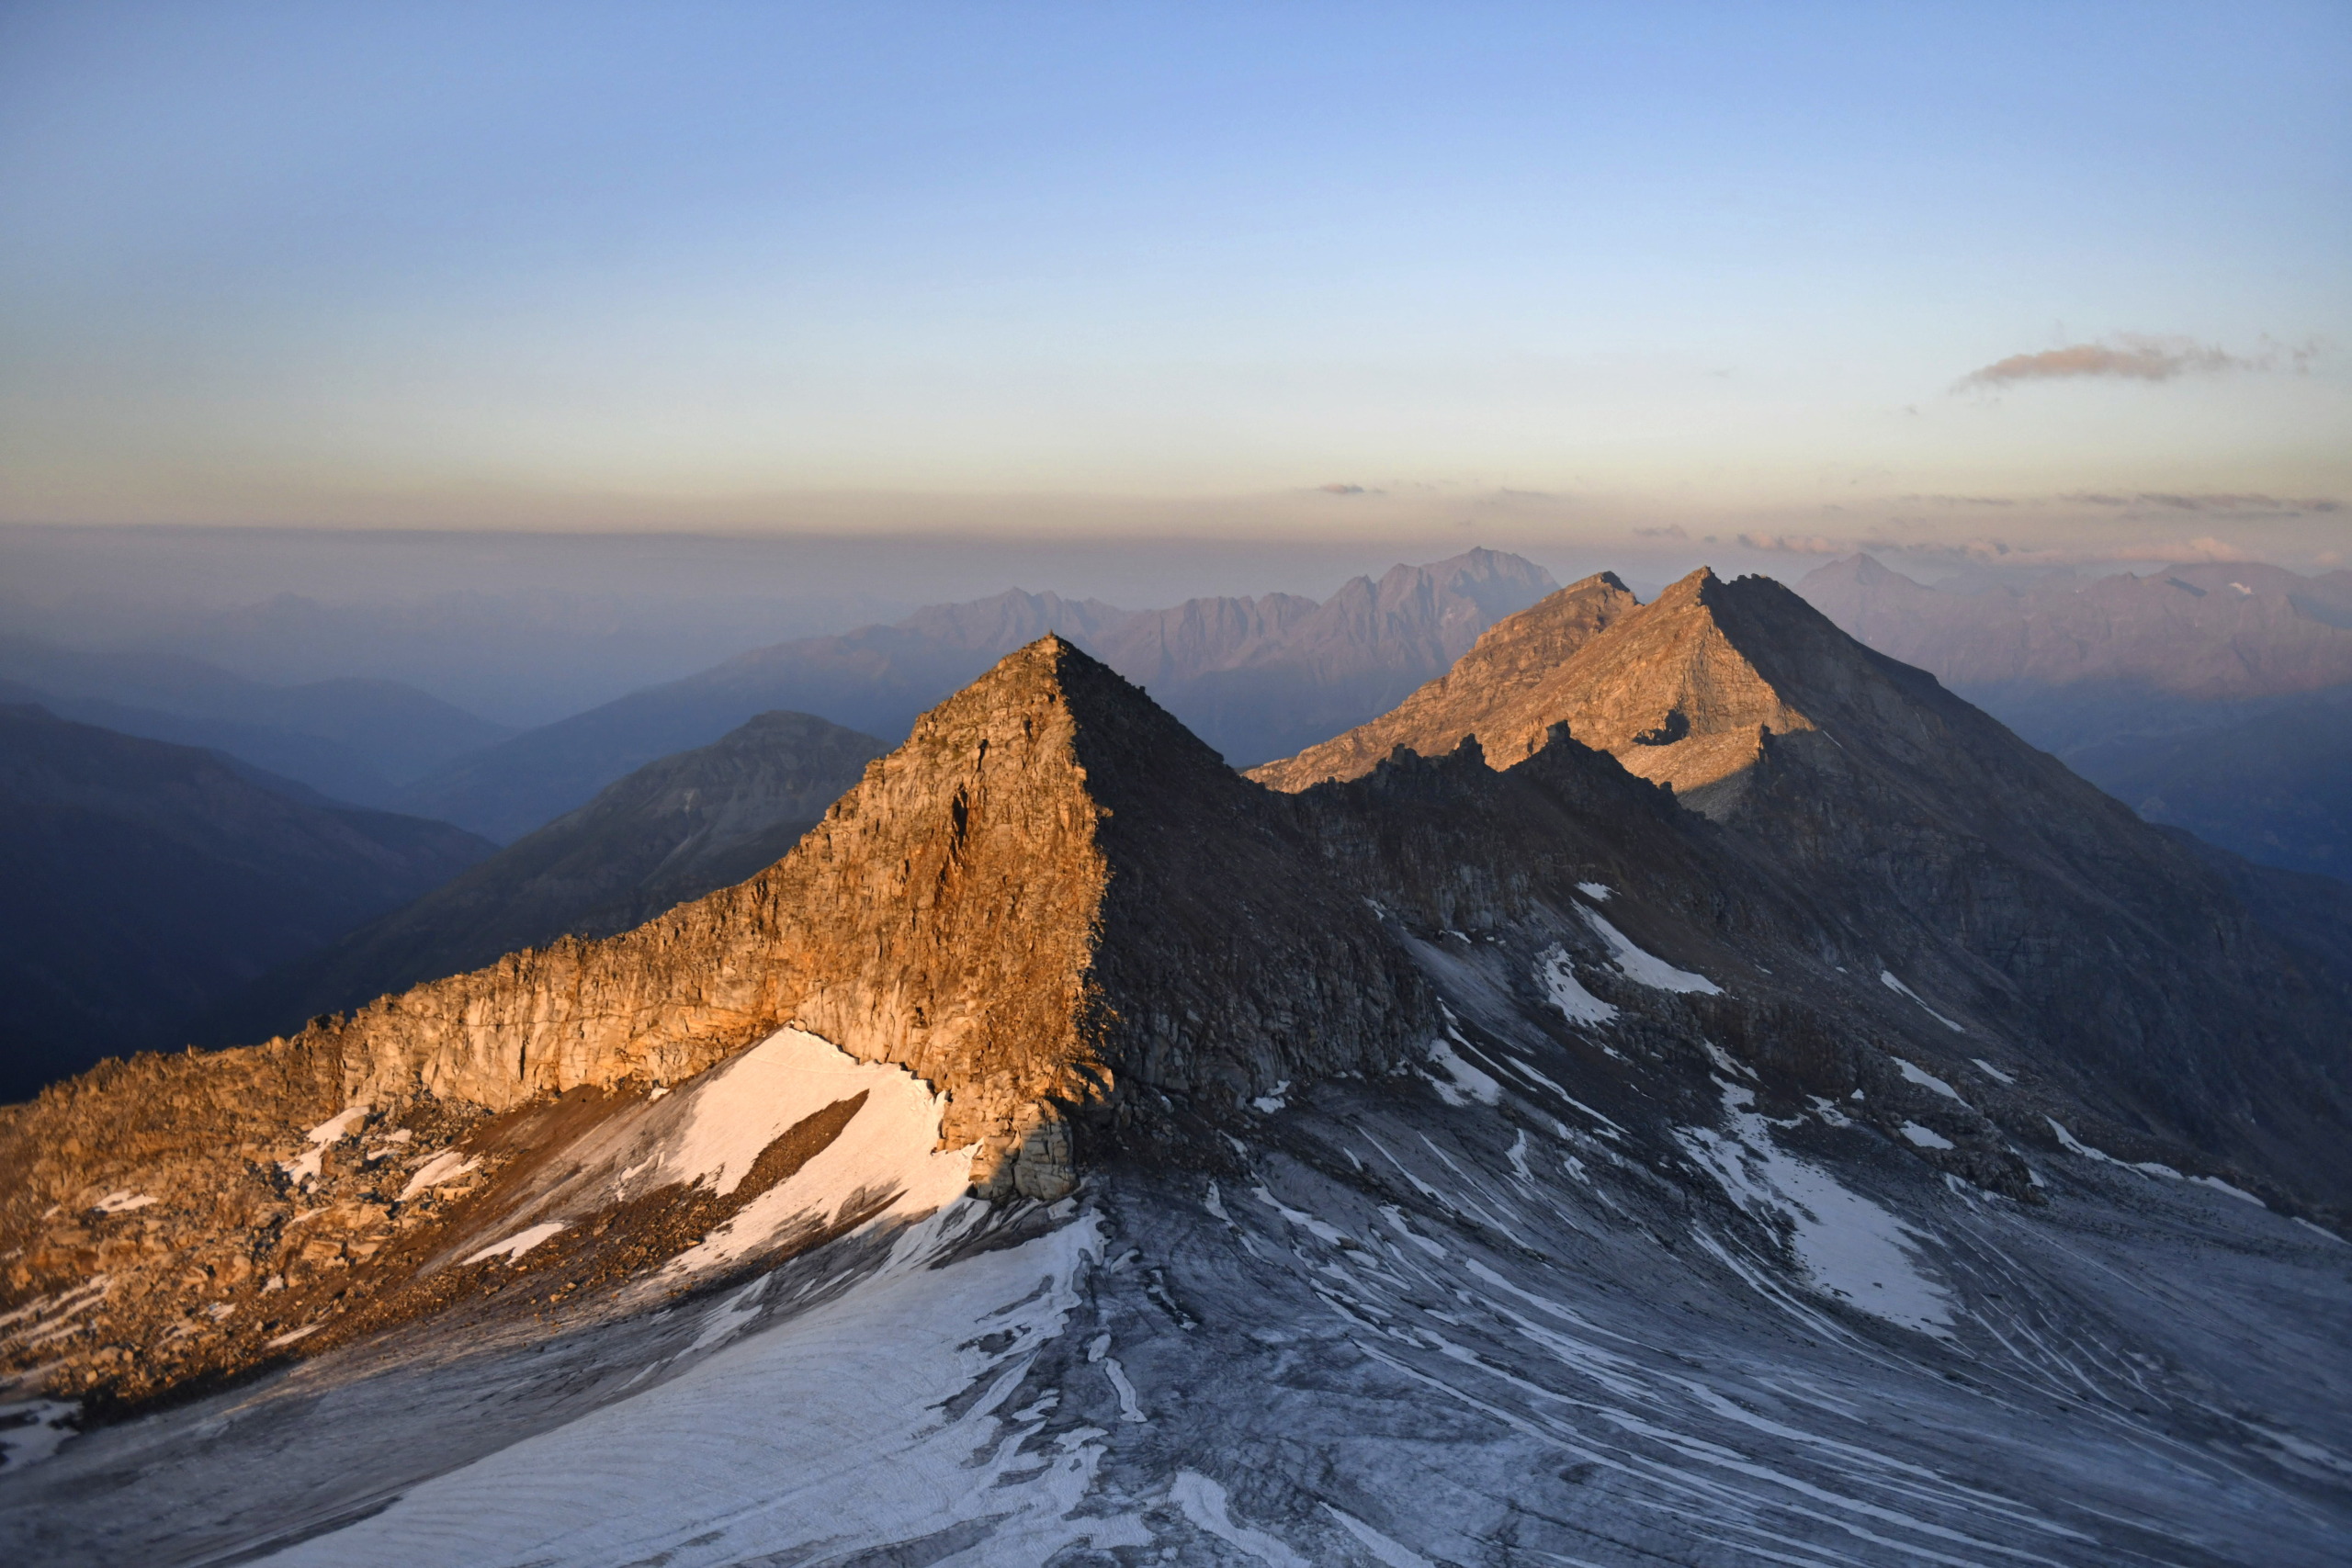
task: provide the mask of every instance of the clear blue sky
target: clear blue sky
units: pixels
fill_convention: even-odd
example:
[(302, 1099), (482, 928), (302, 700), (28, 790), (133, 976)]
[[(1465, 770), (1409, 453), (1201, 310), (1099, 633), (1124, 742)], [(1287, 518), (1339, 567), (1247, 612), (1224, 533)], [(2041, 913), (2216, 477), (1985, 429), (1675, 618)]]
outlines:
[(902, 6), (19, 4), (0, 10), (0, 519), (555, 525), (1373, 528), (1484, 506), (1508, 530), (1764, 526), (1831, 537), (1896, 526), (1965, 534), (1993, 499), (2088, 539), (2122, 513), (2051, 497), (2185, 495), (2181, 536), (2260, 522), (2324, 547), (2352, 483), (2352, 6), (2342, 5)]

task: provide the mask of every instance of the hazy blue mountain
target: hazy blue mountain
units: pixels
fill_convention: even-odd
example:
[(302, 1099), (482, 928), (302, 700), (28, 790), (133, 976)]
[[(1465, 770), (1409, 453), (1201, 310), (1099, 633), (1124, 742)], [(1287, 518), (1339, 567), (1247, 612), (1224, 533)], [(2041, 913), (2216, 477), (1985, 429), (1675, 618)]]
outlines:
[(503, 739), (514, 732), (402, 682), (349, 677), (283, 687), (254, 682), (200, 660), (168, 654), (74, 651), (17, 637), (0, 637), (0, 684), (13, 700), (37, 701), (53, 713), (128, 734), (218, 750), (307, 784), (334, 798), (366, 805), (382, 805), (399, 784), (450, 760)]
[(680, 903), (743, 880), (782, 857), (887, 747), (875, 739), (804, 714), (778, 712), (759, 715), (711, 745), (661, 759), (610, 784), (587, 805), (551, 822), (419, 898), (264, 977), (205, 1018), (198, 1035), (206, 1042), (237, 1043), (299, 1030), (312, 1016), (341, 1011), (413, 985), (481, 967), (510, 953), (544, 945), (560, 936), (600, 937), (633, 928)]
[(1797, 590), (1857, 638), (1931, 673), (2154, 822), (2177, 826), (2265, 865), (2352, 876), (2352, 571), (2307, 577), (2259, 563), (2202, 563), (2150, 575), (2047, 580), (2030, 586), (1964, 581), (1952, 589), (1925, 586), (1862, 555), (1816, 569)]
[(106, 1055), (181, 1045), (190, 1018), (259, 976), (416, 897), (492, 852), (489, 842), (447, 824), (364, 808), (314, 806), (258, 784), (209, 752), (128, 736), (62, 719), (33, 705), (0, 706), (0, 1098), (16, 1099)]
[(584, 802), (606, 783), (661, 756), (708, 742), (754, 714), (777, 708), (807, 713), (890, 740), (904, 736), (916, 716), (1013, 649), (1048, 632), (1059, 633), (1139, 682), (1236, 765), (1297, 750), (1374, 716), (1449, 666), (1492, 621), (1532, 603), (1555, 587), (1547, 572), (1521, 558), (1481, 549), (1422, 567), (1397, 566), (1377, 581), (1358, 577), (1323, 603), (1290, 594), (1194, 599), (1167, 610), (1138, 611), (1015, 590), (974, 603), (926, 608), (896, 624), (758, 649), (685, 679), (646, 689), (460, 759), (400, 791), (396, 804), (507, 841)]

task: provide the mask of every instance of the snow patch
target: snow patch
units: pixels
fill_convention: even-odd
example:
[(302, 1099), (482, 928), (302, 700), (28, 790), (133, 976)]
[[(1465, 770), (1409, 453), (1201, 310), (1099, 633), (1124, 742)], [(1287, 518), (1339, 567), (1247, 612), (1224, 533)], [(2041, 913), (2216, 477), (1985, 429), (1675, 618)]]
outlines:
[(1951, 1084), (1900, 1057), (1892, 1057), (1901, 1075), (1906, 1081), (1930, 1089), (1956, 1102), (1966, 1104), (1965, 1100)]
[(1963, 1026), (1932, 1009), (1909, 987), (1889, 970), (1882, 969), (1879, 979), (1886, 987), (1911, 1000), (1939, 1022), (1955, 1032), (1965, 1033)]
[(1227, 1490), (1218, 1483), (1194, 1471), (1180, 1471), (1169, 1495), (1196, 1528), (1272, 1568), (1313, 1568), (1312, 1564), (1275, 1538), (1234, 1522), (1228, 1515)]
[(1956, 1146), (1951, 1141), (1932, 1130), (1914, 1122), (1905, 1121), (1900, 1128), (1903, 1136), (1917, 1147), (1949, 1150)]
[(1611, 948), (1618, 968), (1628, 979), (1649, 987), (1671, 992), (1722, 995), (1721, 987), (1702, 976), (1675, 966), (1640, 948), (1594, 909), (1579, 908), (1579, 914)]
[(502, 1255), (517, 1261), (524, 1254), (567, 1228), (562, 1222), (548, 1222), (531, 1226), (505, 1240), (482, 1248), (463, 1259), (463, 1265), (470, 1265)]
[(2194, 1182), (2211, 1187), (2227, 1195), (2267, 1209), (2267, 1205), (2263, 1199), (2218, 1178), (2210, 1176), (2201, 1176), (2188, 1179)]
[(368, 1102), (356, 1102), (310, 1131), (306, 1135), (310, 1150), (293, 1160), (279, 1162), (280, 1168), (296, 1185), (321, 1175), (324, 1152), (364, 1122), (372, 1109)]
[(1432, 1043), (1429, 1059), (1442, 1069), (1454, 1087), (1464, 1095), (1490, 1105), (1499, 1105), (1502, 1087), (1496, 1079), (1466, 1061), (1454, 1050), (1452, 1043), (1442, 1038)]
[(1711, 1170), (1733, 1201), (1768, 1223), (1783, 1220), (1792, 1225), (1789, 1244), (1815, 1288), (1903, 1326), (1928, 1333), (1945, 1333), (1952, 1321), (1949, 1293), (1924, 1275), (1914, 1262), (1917, 1233), (1883, 1208), (1838, 1184), (1827, 1172), (1780, 1151), (1763, 1117), (1748, 1109), (1753, 1096), (1728, 1088), (1724, 1093), (1730, 1136), (1703, 1128), (1684, 1129), (1677, 1135), (1682, 1145)]
[(456, 1180), (478, 1167), (478, 1159), (455, 1149), (441, 1152), (414, 1172), (398, 1195), (398, 1201), (407, 1201), (424, 1190)]
[(266, 1341), (266, 1348), (283, 1348), (297, 1342), (317, 1332), (325, 1326), (325, 1323), (322, 1321), (309, 1325)]
[(1980, 1057), (1972, 1059), (1974, 1065), (1988, 1077), (2006, 1087), (2014, 1087), (2016, 1080), (2012, 1075)]
[(1537, 977), (1553, 1005), (1572, 1023), (1593, 1025), (1609, 1023), (1617, 1016), (1618, 1009), (1588, 992), (1577, 978), (1570, 959), (1564, 947), (1555, 946), (1538, 958)]
[(1595, 882), (1580, 882), (1577, 886), (1579, 892), (1598, 902), (1606, 902), (1613, 894), (1613, 889), (1605, 885)]
[(92, 1206), (96, 1212), (111, 1214), (133, 1212), (153, 1204), (158, 1201), (153, 1195), (134, 1194), (127, 1190), (118, 1190), (107, 1194)]
[(722, 1193), (735, 1190), (766, 1145), (793, 1126), (833, 1104), (865, 1094), (866, 1101), (834, 1139), (790, 1177), (752, 1200), (739, 1213), (667, 1266), (672, 1274), (723, 1266), (754, 1254), (789, 1233), (834, 1225), (851, 1210), (869, 1210), (867, 1223), (888, 1217), (912, 1218), (944, 1208), (965, 1194), (977, 1145), (938, 1150), (942, 1097), (900, 1066), (859, 1062), (816, 1035), (787, 1027), (688, 1091), (688, 1122), (650, 1184), (707, 1179)]

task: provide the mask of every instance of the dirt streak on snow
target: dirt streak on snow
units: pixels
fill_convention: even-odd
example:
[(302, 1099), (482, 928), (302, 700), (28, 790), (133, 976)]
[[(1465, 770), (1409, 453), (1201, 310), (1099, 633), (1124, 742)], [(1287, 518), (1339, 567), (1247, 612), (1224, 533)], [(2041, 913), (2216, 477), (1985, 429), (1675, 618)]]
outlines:
[(289, 1568), (401, 1562), (673, 1562), (684, 1565), (823, 1559), (828, 1545), (853, 1541), (877, 1552), (983, 1520), (986, 1562), (1041, 1562), (1080, 1542), (1098, 1552), (1152, 1544), (1149, 1529), (1131, 1516), (1072, 1517), (1088, 1495), (1104, 1450), (1098, 1440), (1023, 1448), (1046, 1422), (1040, 1411), (1005, 1409), (1042, 1346), (1064, 1334), (1086, 1271), (1102, 1261), (1102, 1224), (1091, 1214), (1024, 1244), (926, 1267), (956, 1213), (941, 1213), (903, 1236), (891, 1263), (837, 1299), (728, 1345), (666, 1382), (413, 1488), (384, 1512), (266, 1559)]

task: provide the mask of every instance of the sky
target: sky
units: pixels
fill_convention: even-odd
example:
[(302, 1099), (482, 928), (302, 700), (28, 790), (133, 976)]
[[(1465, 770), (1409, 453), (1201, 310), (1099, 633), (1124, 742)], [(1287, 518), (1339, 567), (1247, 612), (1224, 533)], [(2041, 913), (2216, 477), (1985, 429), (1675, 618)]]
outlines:
[(2301, 567), (2346, 565), (2352, 502), (2352, 6), (2323, 4), (1578, 5), (144, 5), (0, 6), (0, 523), (1414, 540), (1791, 560), (1866, 546), (1919, 559), (2109, 560), (2258, 556)]

